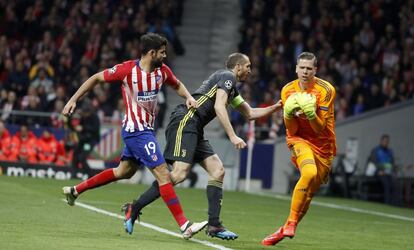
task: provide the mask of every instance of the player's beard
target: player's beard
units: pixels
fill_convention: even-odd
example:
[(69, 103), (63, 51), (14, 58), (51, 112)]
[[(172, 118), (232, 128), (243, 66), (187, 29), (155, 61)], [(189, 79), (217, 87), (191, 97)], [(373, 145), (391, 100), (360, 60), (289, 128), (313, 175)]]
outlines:
[(241, 81), (243, 81), (243, 82), (247, 80), (249, 78), (250, 74), (247, 72), (246, 72), (242, 74), (242, 78)]
[(153, 68), (158, 68), (162, 66), (163, 61), (161, 60), (153, 60), (152, 63)]

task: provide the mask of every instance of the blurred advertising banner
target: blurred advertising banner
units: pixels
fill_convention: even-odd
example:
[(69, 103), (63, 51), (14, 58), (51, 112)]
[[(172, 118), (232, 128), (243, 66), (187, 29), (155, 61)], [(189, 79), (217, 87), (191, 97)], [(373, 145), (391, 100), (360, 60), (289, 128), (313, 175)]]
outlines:
[[(0, 175), (20, 177), (46, 178), (61, 180), (66, 180), (74, 178), (78, 178), (83, 179), (84, 177), (82, 173), (77, 173), (70, 167), (63, 167), (50, 165), (34, 164), (24, 163), (20, 162), (16, 162), (0, 161)], [(101, 170), (91, 170), (93, 175), (97, 173)]]

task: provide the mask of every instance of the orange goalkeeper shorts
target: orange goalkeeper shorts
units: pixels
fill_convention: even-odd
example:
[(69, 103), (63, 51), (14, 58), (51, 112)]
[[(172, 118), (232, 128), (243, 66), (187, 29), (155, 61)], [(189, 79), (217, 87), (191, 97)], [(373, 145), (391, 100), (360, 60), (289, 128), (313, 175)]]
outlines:
[(328, 157), (328, 158), (320, 156), (320, 155), (313, 151), (312, 150), (312, 149), (307, 143), (303, 142), (295, 142), (291, 148), (291, 159), (294, 164), (298, 170), (300, 170), (297, 162), (297, 157), (300, 155), (304, 155), (304, 159), (314, 160), (316, 165), (317, 169), (318, 176), (322, 184), (323, 183), (327, 183), (329, 178), (329, 174), (331, 170), (332, 166), (333, 156)]

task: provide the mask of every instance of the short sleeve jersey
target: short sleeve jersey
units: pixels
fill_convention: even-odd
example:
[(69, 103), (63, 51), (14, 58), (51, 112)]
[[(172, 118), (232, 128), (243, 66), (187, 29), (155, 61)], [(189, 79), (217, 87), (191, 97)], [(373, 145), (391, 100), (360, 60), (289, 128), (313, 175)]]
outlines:
[(203, 126), (207, 124), (216, 117), (214, 106), (215, 103), (217, 90), (220, 89), (224, 90), (228, 96), (228, 104), (231, 104), (235, 98), (240, 96), (239, 92), (236, 86), (236, 79), (235, 74), (228, 70), (219, 70), (215, 72), (206, 80), (203, 83), (192, 95), (198, 101), (199, 107), (195, 111), (195, 113), (199, 118)]
[(163, 64), (159, 67), (148, 73), (142, 70), (139, 65), (139, 60), (130, 60), (116, 65), (109, 69), (104, 70), (104, 78), (106, 82), (113, 83), (120, 83), (122, 94), (125, 106), (125, 115), (123, 121), (123, 128), (128, 132), (148, 130), (153, 130), (155, 118), (155, 113), (157, 105), (157, 96), (163, 84), (165, 83), (175, 88), (178, 88), (178, 80), (167, 65)]

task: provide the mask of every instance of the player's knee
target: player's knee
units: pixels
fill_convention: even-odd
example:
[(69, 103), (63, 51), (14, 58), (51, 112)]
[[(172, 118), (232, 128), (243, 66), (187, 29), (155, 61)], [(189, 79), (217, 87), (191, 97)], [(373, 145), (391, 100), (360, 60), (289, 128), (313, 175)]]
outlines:
[(126, 177), (126, 173), (124, 169), (121, 169), (118, 167), (114, 169), (114, 174), (117, 179), (125, 179)]
[(171, 178), (174, 183), (174, 184), (178, 184), (182, 182), (186, 179), (187, 173), (186, 171), (177, 171), (177, 172), (173, 174), (172, 172), (171, 174)]
[(116, 178), (121, 179), (127, 179), (132, 177), (136, 171), (136, 167), (135, 167), (128, 163), (124, 163), (122, 162), (118, 167), (114, 169), (114, 174)]
[(304, 179), (311, 181), (316, 180), (318, 176), (317, 175), (317, 171), (316, 167), (310, 166), (306, 166), (302, 168), (301, 174), (301, 178)]
[(171, 178), (171, 179), (175, 185), (176, 184), (183, 182), (186, 179), (191, 167), (191, 165), (187, 164), (175, 164), (173, 167), (173, 169), (170, 174)]
[(124, 179), (128, 179), (132, 177), (136, 172), (136, 169), (134, 168), (130, 168), (129, 170), (124, 173)]
[(213, 179), (216, 180), (222, 181), (224, 178), (225, 174), (225, 170), (223, 166), (221, 165), (219, 166), (212, 171), (211, 172), (210, 174)]

